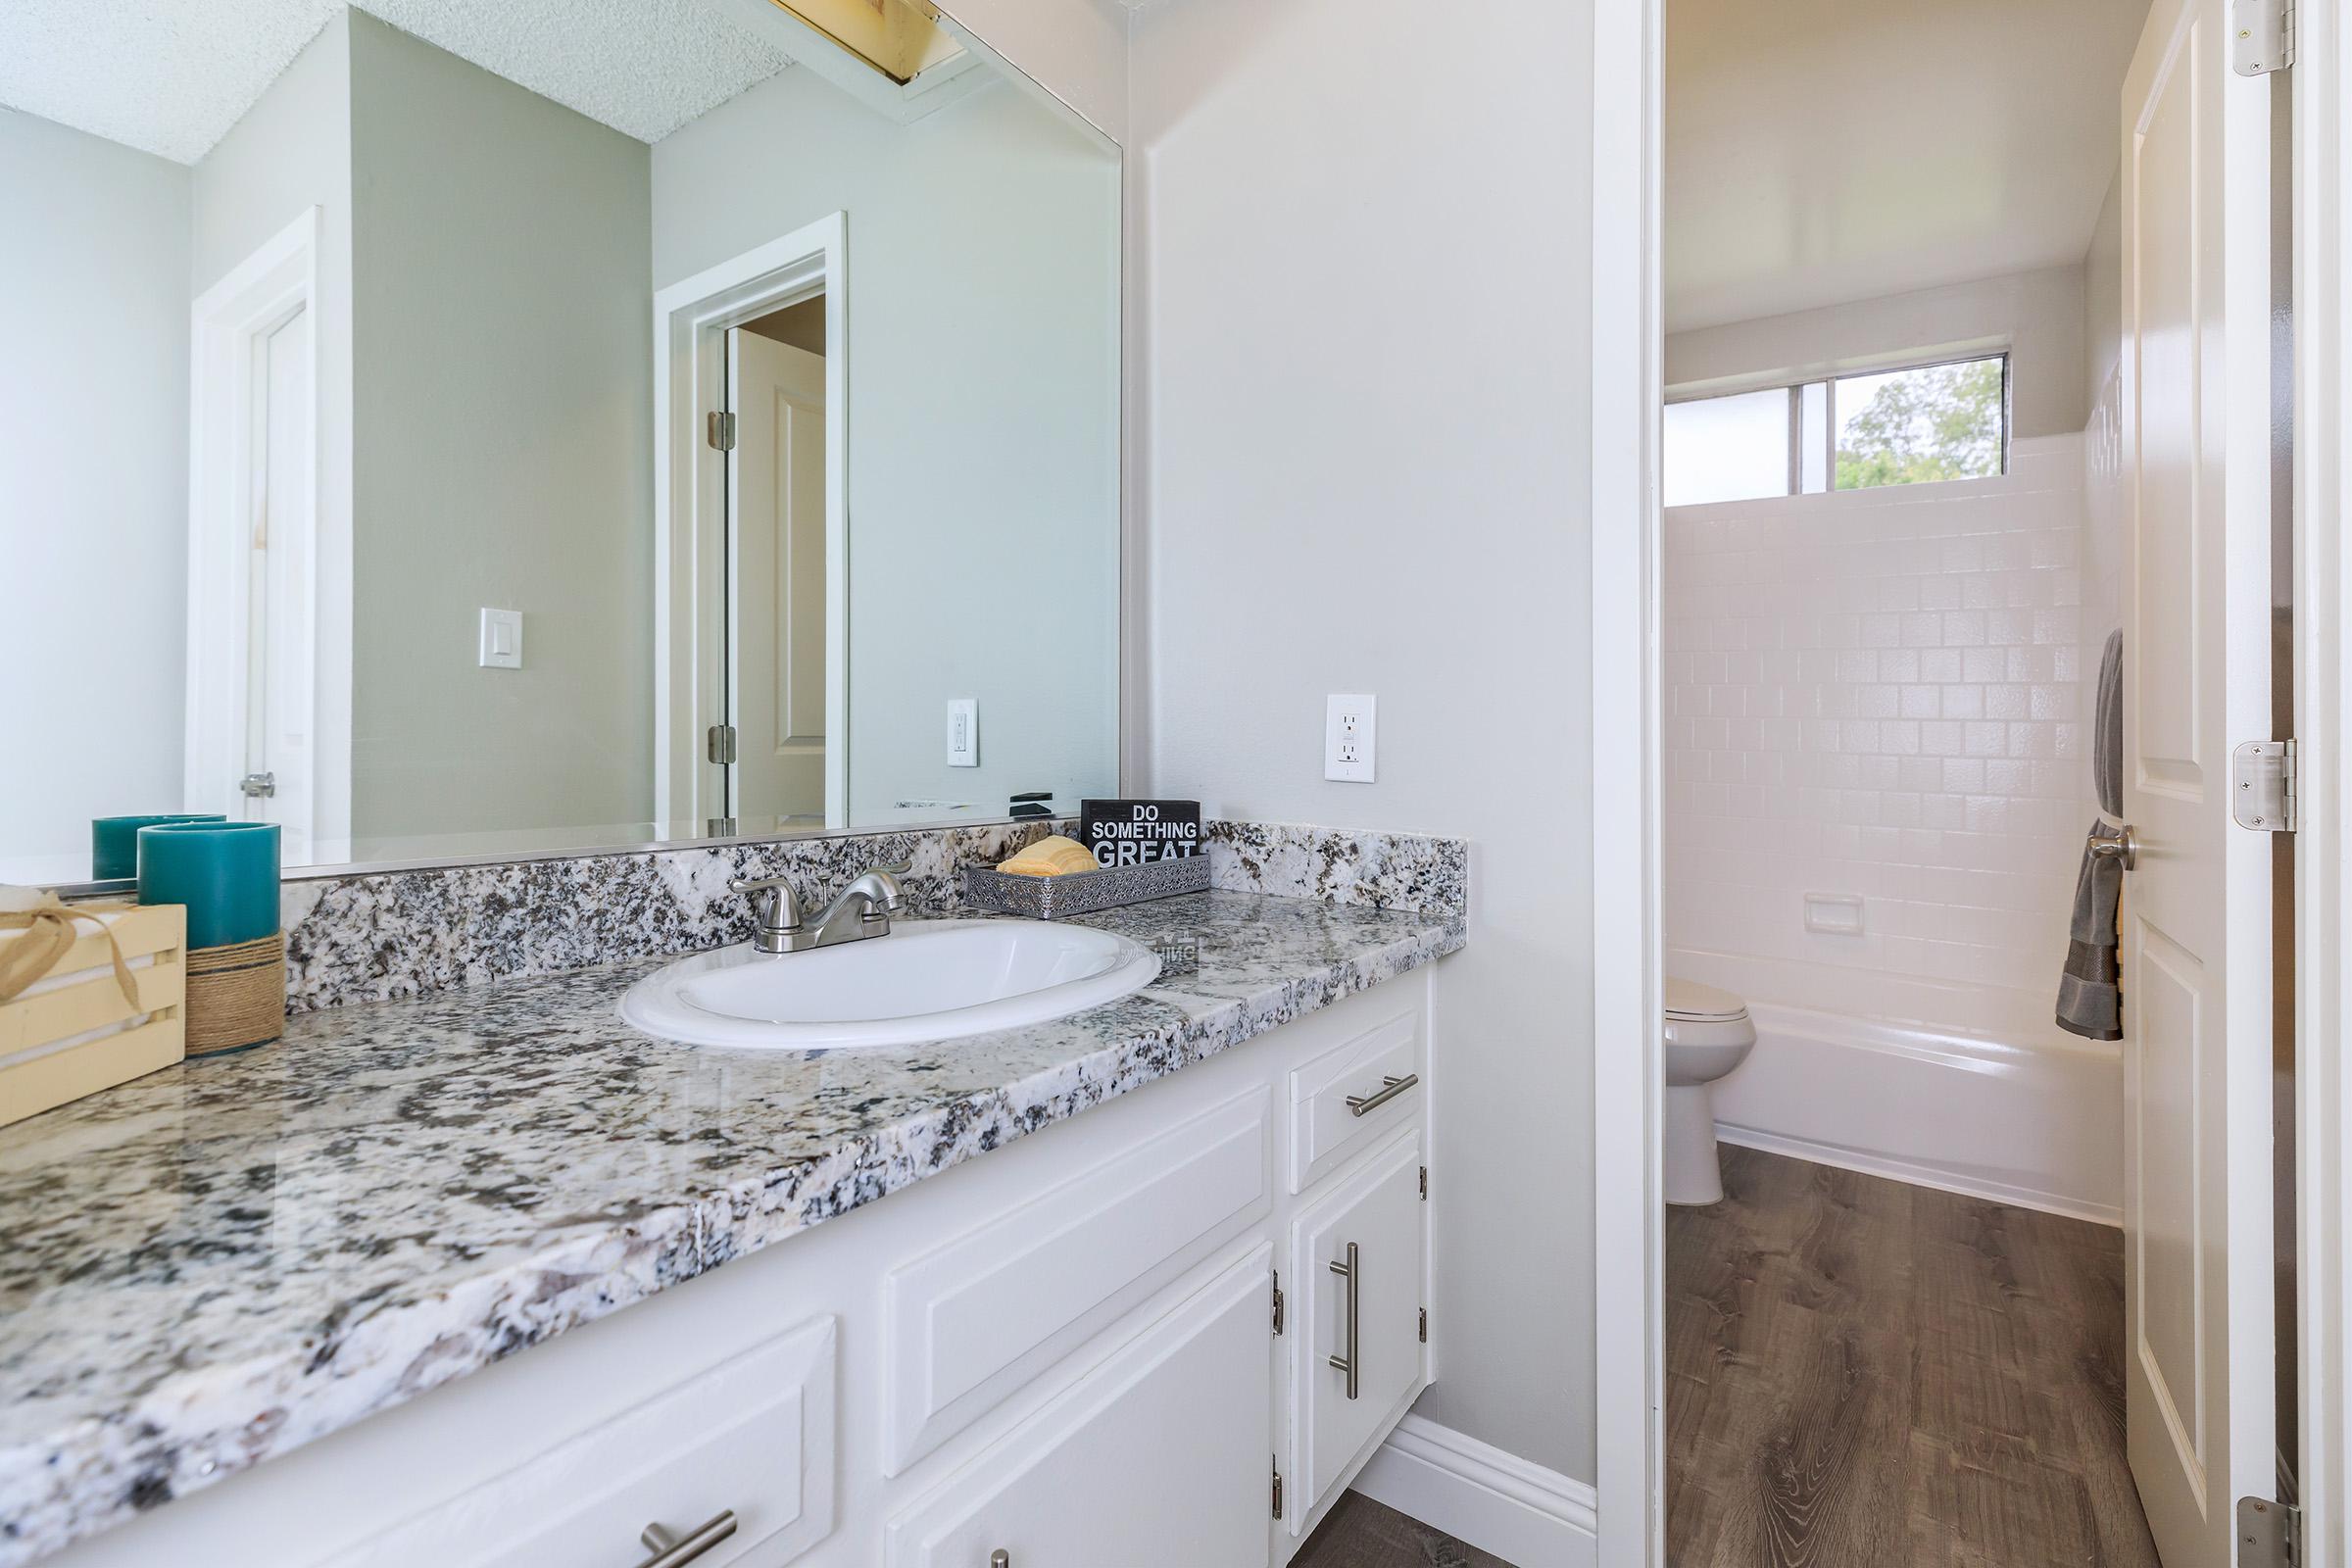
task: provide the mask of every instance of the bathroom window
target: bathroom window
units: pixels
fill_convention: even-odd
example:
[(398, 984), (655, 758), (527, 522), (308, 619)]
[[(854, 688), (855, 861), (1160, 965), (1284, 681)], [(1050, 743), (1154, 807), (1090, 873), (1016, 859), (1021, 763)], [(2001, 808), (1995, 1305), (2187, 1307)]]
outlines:
[(1994, 355), (1669, 402), (1664, 412), (1664, 503), (1667, 507), (1995, 476), (2004, 471), (2008, 437), (2008, 358)]

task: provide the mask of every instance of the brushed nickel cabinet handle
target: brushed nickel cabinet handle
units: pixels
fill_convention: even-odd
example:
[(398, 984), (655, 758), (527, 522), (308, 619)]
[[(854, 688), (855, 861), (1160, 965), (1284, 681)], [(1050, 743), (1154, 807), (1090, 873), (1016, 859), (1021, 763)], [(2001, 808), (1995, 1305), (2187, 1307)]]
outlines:
[(682, 1568), (736, 1533), (739, 1521), (731, 1510), (724, 1510), (683, 1538), (674, 1537), (660, 1524), (649, 1524), (641, 1533), (641, 1544), (654, 1552), (639, 1568)]
[(1346, 1105), (1351, 1114), (1360, 1117), (1381, 1106), (1418, 1084), (1417, 1073), (1409, 1073), (1401, 1077), (1384, 1076), (1382, 1089), (1367, 1097), (1350, 1096), (1346, 1098)]
[(1351, 1242), (1347, 1245), (1347, 1261), (1330, 1261), (1330, 1271), (1346, 1280), (1345, 1314), (1346, 1355), (1330, 1355), (1328, 1365), (1346, 1375), (1346, 1396), (1352, 1401), (1358, 1398), (1360, 1383), (1359, 1311), (1360, 1264), (1358, 1245)]
[(1003, 1548), (998, 1548), (992, 1551), (989, 1561), (989, 1568), (1011, 1568), (1011, 1559), (1008, 1551)]

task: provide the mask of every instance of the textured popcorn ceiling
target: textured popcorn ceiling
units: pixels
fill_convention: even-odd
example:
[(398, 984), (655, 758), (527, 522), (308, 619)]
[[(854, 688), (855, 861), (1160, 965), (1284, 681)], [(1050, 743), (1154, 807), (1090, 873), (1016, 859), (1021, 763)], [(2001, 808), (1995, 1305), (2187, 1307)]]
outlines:
[[(0, 104), (183, 163), (194, 163), (218, 141), (341, 6), (330, 0), (0, 0)], [(516, 83), (640, 140), (655, 141), (789, 64), (772, 46), (734, 26), (696, 0), (371, 0), (363, 10)]]

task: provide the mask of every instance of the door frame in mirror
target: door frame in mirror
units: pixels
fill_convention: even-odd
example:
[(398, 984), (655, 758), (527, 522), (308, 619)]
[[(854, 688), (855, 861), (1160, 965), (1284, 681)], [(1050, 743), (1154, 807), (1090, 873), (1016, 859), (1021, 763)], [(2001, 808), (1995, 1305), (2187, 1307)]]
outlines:
[(284, 660), (270, 685), (292, 711), (310, 713), (309, 776), (295, 819), (280, 818), (292, 856), (307, 856), (310, 845), (349, 839), (352, 731), (352, 545), (348, 472), (329, 473), (326, 404), (318, 327), (320, 209), (311, 206), (191, 303), (188, 546), (183, 810), (246, 815), (233, 781), (245, 770), (249, 645), (246, 627), (249, 580), (239, 537), (254, 524), (254, 479), (260, 440), (253, 418), (257, 345), (299, 311), (314, 314), (308, 356), (307, 438), (309, 516), (293, 520), (290, 539), (276, 517), (267, 522), (272, 548), (290, 547), (310, 592), (298, 617), (305, 656)]
[(725, 603), (728, 539), (725, 456), (706, 439), (706, 415), (724, 408), (726, 330), (822, 291), (826, 336), (826, 700), (825, 824), (828, 831), (849, 827), (848, 576), (849, 367), (847, 214), (837, 212), (657, 292), (654, 303), (656, 461), (655, 507), (655, 821), (707, 821), (723, 814), (724, 779), (702, 744), (711, 725), (724, 722), (728, 638), (716, 610)]

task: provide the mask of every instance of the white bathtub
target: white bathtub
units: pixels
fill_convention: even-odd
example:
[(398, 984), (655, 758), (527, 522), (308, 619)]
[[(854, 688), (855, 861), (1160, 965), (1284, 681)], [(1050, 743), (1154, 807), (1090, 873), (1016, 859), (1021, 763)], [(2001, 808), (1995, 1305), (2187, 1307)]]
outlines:
[[(1984, 1032), (1949, 1032), (1918, 1023), (1750, 1001), (1759, 1040), (1747, 1063), (1716, 1087), (1717, 1133), (1728, 1142), (1900, 1180), (2112, 1225), (2119, 1224), (2122, 1177), (2122, 1056), (2118, 1044), (2080, 1040), (2046, 1024)], [(1674, 973), (1714, 980), (1705, 963), (1669, 963)]]

